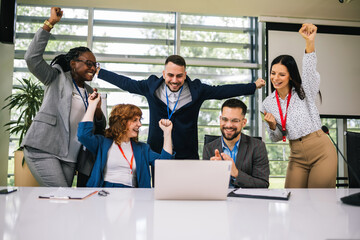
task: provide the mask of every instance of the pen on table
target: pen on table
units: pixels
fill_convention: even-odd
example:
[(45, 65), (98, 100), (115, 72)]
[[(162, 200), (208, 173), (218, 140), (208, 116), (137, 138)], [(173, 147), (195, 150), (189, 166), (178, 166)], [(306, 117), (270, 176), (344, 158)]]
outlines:
[(67, 196), (50, 196), (49, 199), (64, 200), (66, 200), (71, 199)]

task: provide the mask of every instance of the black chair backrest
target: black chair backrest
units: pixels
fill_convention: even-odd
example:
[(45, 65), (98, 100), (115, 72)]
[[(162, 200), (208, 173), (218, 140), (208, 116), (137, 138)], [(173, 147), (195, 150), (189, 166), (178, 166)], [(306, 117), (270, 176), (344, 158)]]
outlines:
[(204, 138), (204, 145), (206, 145), (206, 144), (211, 142), (215, 140), (221, 136), (213, 135), (205, 135)]
[[(360, 188), (360, 181), (359, 183), (360, 175), (360, 133), (346, 131), (347, 151), (348, 172), (349, 178), (349, 187), (352, 188)], [(356, 173), (356, 178), (355, 176)]]

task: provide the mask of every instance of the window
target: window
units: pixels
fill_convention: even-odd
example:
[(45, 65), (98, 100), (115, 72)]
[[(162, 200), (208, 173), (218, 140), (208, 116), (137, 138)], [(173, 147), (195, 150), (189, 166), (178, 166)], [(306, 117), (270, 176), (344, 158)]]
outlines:
[[(90, 47), (101, 64), (101, 67), (137, 80), (142, 80), (153, 74), (160, 76), (163, 70), (165, 58), (169, 55), (174, 54), (182, 55), (187, 61), (187, 71), (192, 80), (198, 78), (205, 83), (212, 85), (219, 85), (231, 83), (250, 83), (257, 79), (257, 71), (260, 67), (257, 51), (258, 35), (257, 19), (250, 17), (232, 17), (210, 16), (165, 12), (127, 11), (63, 7), (64, 15), (61, 21), (51, 32), (53, 36), (46, 49), (45, 59), (50, 62), (58, 54), (66, 52), (73, 47), (82, 45)], [(18, 4), (17, 13), (14, 71), (14, 85), (18, 84), (17, 79), (31, 76), (23, 59), (26, 49), (37, 30), (50, 15), (50, 8), (46, 6), (31, 6)], [(131, 94), (101, 80), (95, 78), (91, 85), (98, 88), (100, 92), (107, 93), (108, 114), (114, 104), (123, 103), (132, 103), (141, 107), (143, 114), (143, 124), (140, 135), (140, 141), (147, 141), (149, 117), (147, 100), (142, 96)], [(223, 100), (211, 100), (204, 103), (199, 114), (198, 122), (199, 128), (199, 154), (202, 155), (204, 134), (220, 135), (219, 124), (220, 108)], [(271, 185), (277, 187), (283, 187), (289, 153), (288, 145), (281, 143), (271, 143), (266, 137), (267, 148), (269, 155), (270, 163)], [(247, 115), (248, 123), (244, 130), (244, 134), (253, 135), (258, 127), (254, 117), (257, 112), (254, 96), (240, 98), (249, 106)], [(9, 171), (9, 185), (13, 185), (13, 157), (10, 156)], [(11, 136), (9, 155), (17, 148), (17, 136)], [(12, 119), (16, 119), (18, 113), (12, 113)], [(336, 129), (335, 124), (330, 127)]]
[[(241, 82), (245, 83), (252, 82), (255, 78), (252, 70), (259, 67), (258, 63), (253, 52), (257, 29), (256, 18), (237, 18), (189, 15), (177, 13), (164, 13), (133, 11), (122, 11), (76, 8), (63, 8), (64, 15), (61, 21), (52, 31), (53, 39), (50, 40), (46, 50), (45, 59), (50, 62), (59, 53), (67, 52), (71, 48), (82, 44), (91, 48), (103, 68), (119, 73), (138, 80), (144, 79), (153, 74), (160, 76), (163, 69), (164, 58), (172, 54), (179, 54), (185, 57), (188, 65), (187, 72), (192, 79), (199, 78), (206, 83), (214, 85)], [(14, 84), (17, 85), (17, 79), (31, 76), (23, 59), (25, 52), (34, 34), (50, 13), (50, 7), (18, 5), (17, 14), (17, 27), (16, 31)], [(140, 135), (140, 141), (146, 141), (147, 135), (147, 128), (149, 121), (148, 106), (145, 98), (137, 95), (130, 94), (100, 80), (96, 80), (91, 84), (98, 88), (100, 92), (107, 93), (108, 112), (116, 103), (133, 103), (141, 107), (143, 111), (143, 125)], [(199, 116), (199, 150), (201, 156), (204, 133), (220, 135), (218, 124), (219, 109), (222, 101), (211, 100), (204, 103)], [(11, 136), (10, 154), (17, 147), (16, 136)], [(249, 107), (249, 112), (253, 111), (249, 97), (241, 97)], [(9, 169), (10, 176), (13, 171), (13, 163), (9, 162)], [(248, 132), (255, 126), (251, 125), (244, 131)], [(12, 113), (14, 119), (17, 113)], [(180, 29), (180, 36), (176, 35)], [(179, 18), (179, 23), (175, 20)], [(252, 114), (248, 114), (249, 119)]]

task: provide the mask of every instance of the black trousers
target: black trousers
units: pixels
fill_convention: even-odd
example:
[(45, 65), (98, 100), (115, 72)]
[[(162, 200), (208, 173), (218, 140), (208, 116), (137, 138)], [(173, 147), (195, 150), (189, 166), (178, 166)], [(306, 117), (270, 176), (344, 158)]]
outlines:
[(86, 184), (89, 179), (89, 176), (86, 175), (79, 172), (78, 171), (77, 178), (77, 187), (86, 187)]

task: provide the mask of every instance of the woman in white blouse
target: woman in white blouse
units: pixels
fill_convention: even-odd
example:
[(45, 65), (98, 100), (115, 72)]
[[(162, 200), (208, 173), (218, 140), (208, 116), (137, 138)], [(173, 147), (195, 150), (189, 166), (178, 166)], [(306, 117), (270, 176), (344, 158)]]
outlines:
[(306, 42), (306, 47), (303, 62), (302, 77), (301, 77), (296, 63), (293, 57), (286, 55), (282, 55), (275, 58), (271, 64), (270, 77), (272, 85), (272, 94), (267, 97), (263, 102), (264, 119), (268, 124), (268, 130), (270, 138), (273, 142), (287, 139), (288, 137), (291, 151), (286, 175), (285, 188), (331, 188), (335, 187), (337, 168), (337, 157), (335, 148), (328, 137), (321, 129), (321, 122), (318, 110), (315, 104), (316, 97), (319, 92), (320, 80), (320, 76), (316, 69), (317, 60), (315, 50), (315, 38), (317, 30), (316, 26), (312, 24), (303, 24), (299, 32)]

